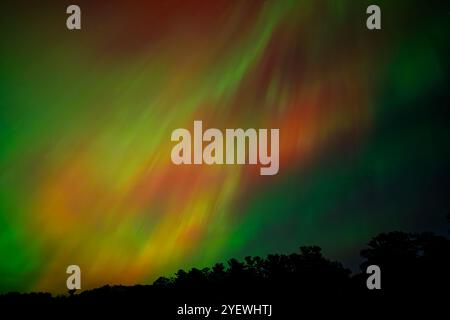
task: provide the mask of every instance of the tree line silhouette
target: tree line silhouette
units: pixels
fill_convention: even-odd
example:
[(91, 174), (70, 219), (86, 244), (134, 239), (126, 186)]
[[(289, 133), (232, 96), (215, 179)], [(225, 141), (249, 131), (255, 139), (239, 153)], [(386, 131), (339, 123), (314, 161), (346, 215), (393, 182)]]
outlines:
[[(423, 302), (427, 299), (447, 298), (446, 294), (440, 294), (441, 290), (448, 290), (450, 283), (450, 242), (448, 238), (427, 232), (419, 233), (410, 233), (395, 231), (378, 235), (369, 241), (366, 247), (360, 253), (363, 260), (360, 266), (360, 271), (354, 274), (339, 262), (330, 260), (323, 256), (321, 248), (317, 246), (301, 246), (298, 252), (290, 254), (269, 254), (266, 258), (248, 256), (243, 260), (231, 259), (226, 263), (217, 263), (209, 268), (200, 269), (180, 270), (171, 277), (160, 277), (151, 285), (119, 286), (107, 286), (74, 294), (54, 296), (48, 293), (33, 293), (23, 294), (11, 292), (0, 296), (0, 305), (10, 305), (50, 307), (56, 310), (64, 309), (81, 310), (94, 308), (111, 311), (121, 307), (135, 310), (151, 307), (154, 315), (164, 315), (163, 319), (170, 318), (167, 314), (175, 315), (173, 311), (178, 305), (185, 303), (272, 303), (280, 305), (279, 312), (288, 314), (299, 302), (311, 305), (326, 302), (361, 304), (392, 304), (400, 298)], [(369, 290), (366, 285), (368, 275), (365, 270), (371, 265), (378, 265), (381, 270), (381, 290)], [(450, 215), (446, 217), (450, 223)]]

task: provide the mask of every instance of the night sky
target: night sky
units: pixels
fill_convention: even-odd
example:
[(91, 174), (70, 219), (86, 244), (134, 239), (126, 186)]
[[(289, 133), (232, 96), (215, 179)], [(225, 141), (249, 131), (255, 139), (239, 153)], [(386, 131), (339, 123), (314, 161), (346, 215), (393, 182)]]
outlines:
[[(66, 292), (66, 266), (74, 264), (81, 266), (83, 290), (107, 284), (150, 283), (181, 268), (203, 267), (234, 257), (294, 252), (301, 245), (321, 245), (326, 256), (343, 261), (348, 266), (357, 267), (359, 251), (377, 233), (391, 231), (431, 231), (446, 235), (449, 228), (445, 216), (449, 213), (450, 161), (449, 107), (450, 7), (441, 1), (375, 1), (382, 9), (382, 30), (366, 29), (366, 8), (372, 1), (237, 1), (223, 0), (115, 1), (48, 1), (33, 2), (2, 0), (0, 12), (0, 290)], [(280, 128), (280, 172), (275, 176), (259, 176), (259, 165), (174, 165), (171, 161), (171, 132), (178, 127), (192, 129), (193, 120), (202, 120), (204, 128)], [(82, 30), (66, 30), (66, 6), (77, 3), (82, 9)]]

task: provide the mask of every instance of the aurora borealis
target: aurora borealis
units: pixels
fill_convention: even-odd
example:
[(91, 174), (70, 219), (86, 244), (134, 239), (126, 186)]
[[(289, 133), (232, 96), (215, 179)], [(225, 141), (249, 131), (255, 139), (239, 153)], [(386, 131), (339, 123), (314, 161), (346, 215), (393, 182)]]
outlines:
[[(67, 1), (28, 2), (7, 0), (0, 5), (0, 290), (65, 292), (66, 266), (73, 264), (81, 266), (83, 290), (107, 284), (150, 283), (158, 277), (183, 268), (207, 266), (232, 257), (294, 251), (299, 245), (318, 244), (329, 256), (351, 262), (365, 243), (378, 232), (394, 230), (446, 232), (445, 217), (450, 208), (448, 199), (450, 154), (448, 122), (449, 104), (450, 9), (441, 2), (377, 1), (382, 10), (382, 30), (370, 31), (365, 26), (367, 1), (247, 1), (214, 0), (124, 1), (75, 1), (82, 9), (82, 30), (69, 32), (65, 27)], [(205, 126), (219, 128), (280, 128), (280, 169), (276, 176), (260, 176), (258, 166), (176, 166), (170, 160), (172, 130), (192, 126), (193, 120), (202, 120)]]

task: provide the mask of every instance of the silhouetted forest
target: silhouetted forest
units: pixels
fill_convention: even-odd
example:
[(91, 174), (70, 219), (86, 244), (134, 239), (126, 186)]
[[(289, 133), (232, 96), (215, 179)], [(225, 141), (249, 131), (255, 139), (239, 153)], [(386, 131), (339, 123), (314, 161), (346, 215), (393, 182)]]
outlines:
[[(274, 314), (271, 318), (284, 319), (302, 309), (314, 309), (317, 314), (323, 313), (330, 314), (340, 311), (349, 312), (357, 307), (368, 308), (374, 312), (380, 306), (407, 310), (412, 313), (418, 305), (423, 307), (428, 301), (444, 307), (447, 299), (450, 282), (450, 242), (448, 238), (430, 233), (389, 232), (380, 234), (369, 241), (366, 248), (361, 251), (362, 261), (359, 272), (353, 274), (339, 262), (329, 260), (322, 255), (321, 248), (314, 246), (301, 246), (298, 252), (290, 254), (271, 254), (266, 257), (247, 257), (243, 260), (231, 259), (226, 264), (218, 263), (209, 268), (201, 269), (180, 270), (171, 278), (160, 277), (151, 285), (121, 286), (105, 286), (97, 289), (53, 297), (47, 293), (34, 293), (28, 294), (10, 293), (0, 296), (2, 306), (16, 306), (16, 310), (36, 308), (54, 310), (69, 310), (78, 312), (92, 310), (109, 313), (137, 311), (147, 312), (148, 318), (161, 319), (195, 319), (191, 317), (178, 317), (176, 311), (178, 306), (186, 304), (206, 305), (239, 304), (274, 304)], [(366, 269), (370, 265), (378, 265), (381, 270), (381, 290), (369, 290), (366, 285), (367, 278)]]

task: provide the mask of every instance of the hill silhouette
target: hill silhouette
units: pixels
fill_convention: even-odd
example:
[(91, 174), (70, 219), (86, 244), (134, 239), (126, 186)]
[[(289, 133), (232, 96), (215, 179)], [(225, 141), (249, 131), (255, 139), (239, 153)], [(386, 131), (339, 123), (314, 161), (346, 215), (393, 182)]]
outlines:
[[(271, 318), (285, 319), (303, 309), (314, 310), (315, 314), (334, 314), (345, 309), (348, 316), (351, 310), (374, 310), (374, 306), (391, 309), (395, 308), (413, 313), (415, 309), (411, 305), (425, 306), (429, 302), (439, 304), (440, 299), (448, 299), (446, 292), (450, 284), (450, 241), (445, 237), (429, 233), (408, 233), (395, 231), (380, 234), (369, 241), (367, 247), (361, 251), (362, 262), (358, 273), (353, 274), (339, 262), (329, 260), (322, 255), (321, 248), (316, 246), (302, 246), (297, 253), (287, 254), (271, 254), (266, 257), (247, 257), (243, 260), (231, 259), (226, 264), (218, 263), (208, 268), (201, 269), (179, 270), (172, 278), (160, 277), (151, 285), (121, 286), (106, 286), (92, 290), (60, 296), (53, 296), (48, 293), (33, 293), (29, 294), (9, 293), (0, 296), (2, 308), (11, 307), (21, 310), (39, 309), (57, 313), (64, 312), (99, 312), (104, 315), (135, 312), (148, 314), (150, 319), (198, 319), (191, 316), (183, 317), (177, 316), (177, 308), (186, 305), (211, 305), (220, 308), (224, 304), (272, 304), (275, 311)], [(367, 278), (366, 269), (369, 265), (378, 265), (381, 270), (381, 290), (369, 290), (366, 285)], [(410, 306), (402, 309), (405, 302)]]

